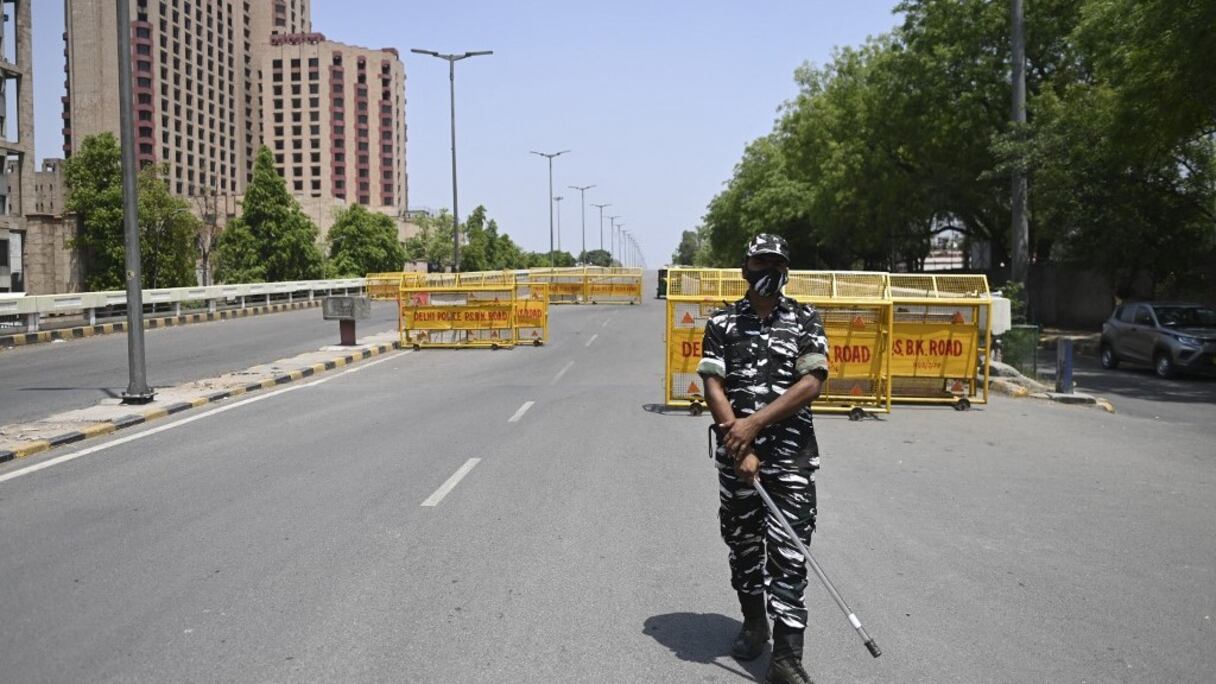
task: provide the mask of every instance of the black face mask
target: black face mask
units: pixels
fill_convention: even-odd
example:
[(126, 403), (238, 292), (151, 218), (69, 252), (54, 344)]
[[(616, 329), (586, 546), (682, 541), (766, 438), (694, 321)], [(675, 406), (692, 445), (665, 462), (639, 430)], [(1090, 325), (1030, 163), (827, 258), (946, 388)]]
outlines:
[(788, 273), (776, 267), (771, 267), (766, 269), (756, 270), (744, 269), (744, 277), (757, 295), (766, 298), (776, 296), (788, 282)]

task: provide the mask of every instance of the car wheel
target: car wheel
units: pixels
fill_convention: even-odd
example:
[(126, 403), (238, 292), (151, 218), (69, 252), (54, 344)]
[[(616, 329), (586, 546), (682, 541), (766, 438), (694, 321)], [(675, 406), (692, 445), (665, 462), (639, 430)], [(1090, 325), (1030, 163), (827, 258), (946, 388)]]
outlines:
[(1103, 344), (1100, 350), (1100, 363), (1103, 368), (1109, 370), (1113, 370), (1117, 368), (1119, 364), (1119, 360), (1112, 349), (1109, 345)]
[(1156, 373), (1159, 377), (1168, 379), (1175, 375), (1175, 370), (1173, 361), (1169, 353), (1165, 352), (1159, 352), (1154, 359), (1154, 368)]

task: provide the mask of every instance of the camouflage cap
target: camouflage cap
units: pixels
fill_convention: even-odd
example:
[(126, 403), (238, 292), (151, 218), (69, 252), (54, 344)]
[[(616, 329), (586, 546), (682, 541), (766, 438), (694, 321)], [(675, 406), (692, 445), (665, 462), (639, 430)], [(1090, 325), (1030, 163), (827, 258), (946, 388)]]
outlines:
[(788, 243), (783, 237), (772, 234), (759, 234), (752, 238), (747, 247), (745, 258), (766, 254), (773, 254), (781, 256), (788, 262), (790, 261), (790, 253)]

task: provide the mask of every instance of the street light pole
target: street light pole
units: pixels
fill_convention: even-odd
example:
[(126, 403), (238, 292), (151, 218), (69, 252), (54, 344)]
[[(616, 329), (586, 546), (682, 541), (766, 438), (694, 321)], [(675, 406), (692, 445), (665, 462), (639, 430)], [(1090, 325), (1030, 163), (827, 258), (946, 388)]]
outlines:
[(608, 216), (610, 223), (609, 235), (610, 239), (609, 247), (610, 261), (610, 266), (612, 260), (617, 257), (616, 250), (616, 219), (620, 218), (619, 214), (612, 216)]
[(602, 252), (604, 248), (603, 237), (603, 221), (604, 217), (603, 213), (603, 209), (611, 205), (610, 203), (600, 204), (593, 204), (591, 206), (599, 208), (599, 218), (600, 222), (599, 227), (599, 248)]
[(426, 55), (445, 60), (449, 63), (450, 95), (451, 150), (452, 164), (453, 216), (453, 241), (454, 245), (453, 262), (453, 273), (459, 272), (459, 217), (457, 195), (456, 133), (454, 70), (455, 62), (468, 58), (477, 56), (492, 55), (493, 51), (474, 51), (457, 54), (443, 54), (433, 51), (412, 48), (411, 52)]
[(138, 194), (133, 109), (133, 85), (132, 80), (130, 3), (122, 1), (116, 3), (117, 15), (121, 162), (123, 178), (123, 201), (128, 331), (128, 351), (129, 385), (122, 397), (123, 404), (145, 404), (152, 401), (156, 393), (147, 385), (142, 293), (140, 238), (138, 220)]
[[(1012, 280), (1026, 287), (1029, 265), (1028, 220), (1026, 215), (1027, 195), (1027, 178), (1020, 162), (1015, 168), (1012, 183), (1012, 256)], [(1011, 37), (1012, 67), (1012, 118), (1019, 137), (1026, 122), (1025, 57), (1023, 0), (1012, 0), (1011, 17), (1012, 28)], [(1028, 293), (1023, 289), (1023, 297), (1029, 302)]]
[(570, 152), (570, 150), (565, 150), (554, 153), (547, 153), (532, 151), (529, 153), (543, 157), (548, 160), (549, 182), (549, 199), (548, 206), (549, 210), (550, 254), (550, 269), (554, 268), (554, 211), (553, 180), (552, 163), (554, 158)]
[(586, 254), (585, 215), (585, 191), (592, 188), (596, 187), (594, 184), (587, 186), (569, 186), (570, 189), (574, 189), (580, 191), (581, 220), (582, 240), (582, 259), (585, 266)]
[(557, 196), (553, 198), (556, 204), (557, 224), (557, 250), (561, 252), (561, 208), (560, 210), (561, 202), (564, 198), (563, 196)]

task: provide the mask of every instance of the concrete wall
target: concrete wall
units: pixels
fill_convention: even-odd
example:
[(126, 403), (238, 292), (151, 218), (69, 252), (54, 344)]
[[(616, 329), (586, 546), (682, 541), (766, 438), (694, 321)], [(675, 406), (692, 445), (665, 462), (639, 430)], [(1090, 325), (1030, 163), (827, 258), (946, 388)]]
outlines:
[(70, 247), (70, 241), (75, 235), (76, 224), (74, 217), (60, 217), (45, 215), (31, 215), (26, 218), (27, 226), (24, 244), (24, 272), (26, 292), (31, 295), (36, 295), (79, 292), (83, 287), (82, 265), (76, 251)]

